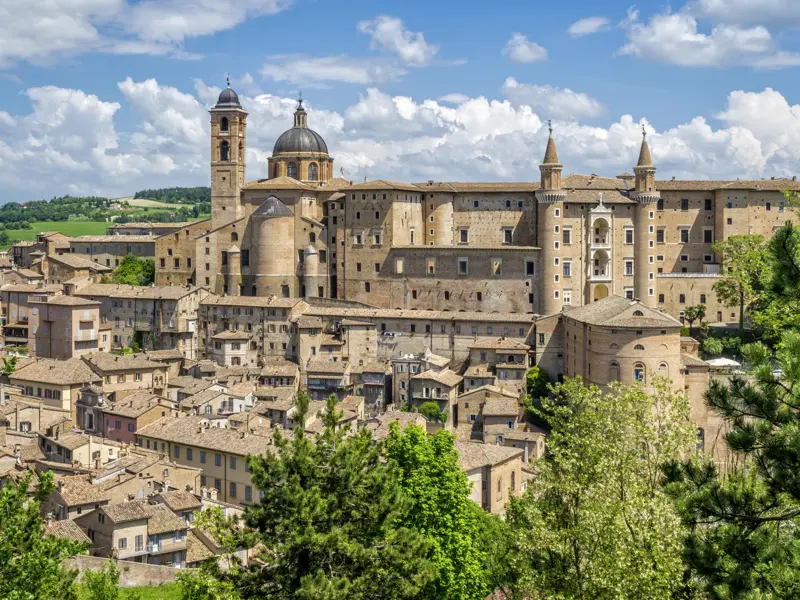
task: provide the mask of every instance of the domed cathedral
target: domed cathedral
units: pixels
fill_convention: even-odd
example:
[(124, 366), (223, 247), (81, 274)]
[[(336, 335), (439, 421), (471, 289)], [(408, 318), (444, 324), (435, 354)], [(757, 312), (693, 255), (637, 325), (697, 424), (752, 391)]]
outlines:
[(303, 101), (301, 96), (294, 114), (294, 126), (279, 136), (274, 146), (272, 156), (268, 160), (269, 175), (273, 178), (285, 176), (313, 185), (321, 185), (333, 177), (333, 159), (329, 156), (327, 146), (321, 135), (308, 127), (308, 116), (303, 106)]
[(332, 178), (333, 162), (323, 138), (308, 127), (308, 117), (301, 98), (294, 113), (294, 126), (282, 134), (275, 143), (273, 154), (268, 160), (269, 178), (245, 183), (246, 113), (242, 108), (236, 92), (228, 86), (220, 95), (217, 103), (211, 110), (211, 162), (212, 218), (210, 230), (197, 238), (197, 281), (201, 286), (204, 281), (215, 293), (229, 295), (296, 297), (336, 295), (336, 264), (328, 264), (329, 244), (325, 202), (343, 197), (338, 189), (351, 183), (340, 179)]

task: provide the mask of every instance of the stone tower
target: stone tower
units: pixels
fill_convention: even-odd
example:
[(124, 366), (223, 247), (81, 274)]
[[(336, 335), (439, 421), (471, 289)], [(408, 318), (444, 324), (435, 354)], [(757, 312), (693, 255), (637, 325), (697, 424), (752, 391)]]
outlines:
[(565, 194), (561, 188), (561, 174), (563, 167), (559, 162), (551, 127), (543, 162), (540, 166), (541, 187), (536, 192), (537, 205), (538, 245), (541, 249), (539, 265), (539, 286), (532, 286), (539, 294), (538, 304), (540, 313), (547, 315), (561, 311), (563, 303), (562, 294), (560, 263), (562, 237), (561, 226)]
[(635, 296), (644, 304), (653, 308), (657, 307), (657, 287), (655, 257), (656, 231), (656, 222), (655, 215), (660, 194), (655, 188), (655, 175), (656, 169), (653, 165), (650, 151), (646, 136), (646, 131), (643, 126), (642, 131), (643, 137), (637, 166), (634, 167), (635, 179), (635, 188), (632, 196), (637, 202), (634, 224), (635, 234), (634, 286)]
[(212, 228), (216, 228), (236, 220), (244, 216), (240, 195), (245, 183), (246, 124), (247, 112), (243, 110), (235, 91), (230, 88), (228, 80), (228, 87), (221, 92), (217, 104), (209, 111), (211, 116), (211, 184)]
[(293, 127), (278, 137), (274, 146), (272, 155), (268, 160), (269, 177), (273, 178), (287, 176), (311, 185), (322, 185), (333, 177), (333, 159), (329, 156), (327, 146), (321, 135), (308, 127), (308, 115), (303, 105), (303, 101), (300, 97), (294, 115)]

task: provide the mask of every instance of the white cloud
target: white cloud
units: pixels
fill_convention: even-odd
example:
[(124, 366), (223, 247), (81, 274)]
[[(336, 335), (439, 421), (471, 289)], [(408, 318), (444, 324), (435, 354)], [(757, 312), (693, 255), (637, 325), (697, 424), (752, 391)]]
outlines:
[(138, 2), (122, 0), (32, 0), (22, 3), (0, 0), (0, 69), (21, 61), (27, 61), (37, 64), (49, 64), (60, 58), (90, 52), (103, 52), (119, 54), (137, 54), (168, 55), (178, 58), (198, 58), (182, 49), (182, 44), (186, 38), (211, 34), (237, 26), (248, 19), (277, 12), (288, 7), (294, 0), (146, 0)]
[(395, 80), (405, 74), (406, 70), (392, 62), (381, 59), (359, 58), (352, 58), (345, 56), (311, 57), (296, 54), (290, 55), (274, 55), (267, 58), (261, 70), (262, 75), (276, 81), (285, 81), (293, 84), (318, 85), (330, 82), (339, 82), (366, 85), (371, 85)]
[(426, 66), (438, 55), (439, 47), (426, 42), (422, 33), (408, 31), (400, 18), (381, 15), (371, 20), (365, 20), (358, 23), (357, 28), (359, 32), (370, 35), (371, 39), (370, 44), (371, 48), (381, 50), (398, 56), (403, 63), (410, 66)]
[(800, 24), (800, 3), (795, 0), (696, 0), (690, 4), (691, 12), (701, 17), (707, 17), (719, 22), (747, 25), (759, 24), (764, 25), (791, 26)]
[(511, 61), (517, 63), (532, 63), (547, 61), (548, 51), (537, 43), (529, 41), (526, 36), (520, 33), (514, 33), (502, 51), (502, 55), (506, 57)]
[(452, 93), (441, 96), (437, 99), (441, 102), (455, 104), (461, 104), (469, 100), (469, 96), (465, 94), (459, 93)]
[[(136, 81), (129, 78), (119, 82), (121, 103), (108, 102), (85, 92), (54, 87), (31, 88), (25, 92), (32, 108), (18, 115), (0, 111), (0, 186), (6, 199), (24, 200), (69, 192), (121, 196), (146, 187), (208, 184), (208, 110), (221, 90), (198, 81), (190, 94), (152, 80)], [(548, 133), (544, 120), (554, 116), (544, 100), (548, 87), (506, 80), (500, 98), (470, 97), (417, 100), (404, 96), (391, 96), (371, 87), (341, 113), (316, 108), (314, 94), (308, 96), (309, 125), (323, 135), (337, 164), (349, 178), (388, 178), (402, 180), (535, 180)], [(566, 172), (593, 172), (611, 175), (632, 168), (638, 154), (641, 124), (647, 125), (651, 147), (660, 177), (705, 178), (744, 178), (796, 174), (800, 168), (800, 105), (790, 105), (778, 91), (732, 92), (713, 122), (700, 117), (657, 131), (645, 119), (624, 115), (602, 126), (591, 126), (576, 119), (597, 114), (598, 102), (580, 93), (550, 87), (550, 95), (562, 97), (564, 116), (555, 121), (555, 139)], [(240, 91), (240, 98), (248, 114), (248, 180), (266, 176), (266, 160), (278, 135), (290, 126), (296, 100), (268, 94), (246, 95)], [(138, 117), (137, 126), (119, 132), (114, 120), (122, 107)], [(531, 102), (519, 102), (513, 94), (531, 94)]]
[(579, 120), (583, 118), (593, 118), (605, 114), (605, 108), (600, 102), (584, 93), (575, 92), (567, 88), (559, 88), (548, 85), (521, 84), (513, 77), (508, 77), (502, 87), (503, 94), (517, 105), (527, 105), (540, 112), (546, 118), (551, 118), (559, 120)]
[(764, 26), (747, 27), (736, 25), (719, 24), (713, 27), (709, 33), (704, 33), (699, 30), (697, 19), (689, 12), (685, 10), (677, 13), (666, 12), (652, 16), (646, 24), (638, 21), (638, 11), (631, 11), (621, 26), (626, 30), (627, 42), (617, 53), (621, 55), (630, 55), (642, 59), (689, 67), (720, 67), (734, 65), (744, 65), (762, 69), (778, 69), (800, 64), (800, 54), (778, 50), (776, 41)]
[(586, 35), (592, 34), (607, 30), (610, 26), (610, 19), (603, 17), (587, 17), (574, 22), (567, 30), (572, 37), (580, 37)]

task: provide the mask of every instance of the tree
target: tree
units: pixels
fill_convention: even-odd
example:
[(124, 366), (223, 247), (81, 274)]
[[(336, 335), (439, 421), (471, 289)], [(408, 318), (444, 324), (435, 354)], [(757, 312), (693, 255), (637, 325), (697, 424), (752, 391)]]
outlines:
[(14, 373), (16, 368), (17, 360), (17, 356), (10, 356), (6, 357), (3, 357), (3, 374), (8, 376)]
[(725, 438), (730, 449), (742, 456), (744, 465), (722, 476), (713, 464), (671, 463), (665, 468), (668, 479), (667, 489), (675, 498), (684, 522), (691, 532), (686, 542), (687, 576), (704, 581), (709, 598), (759, 598), (764, 599), (797, 598), (800, 590), (800, 442), (800, 334), (788, 331), (775, 357), (782, 374), (774, 369), (769, 349), (761, 343), (742, 346), (742, 354), (753, 367), (750, 377), (734, 374), (729, 384), (713, 379), (706, 396), (709, 407), (721, 413), (731, 427)]
[(120, 264), (115, 270), (113, 276), (113, 282), (121, 284), (143, 286), (152, 284), (154, 280), (155, 268), (155, 262), (151, 259), (141, 259), (129, 254), (124, 258)]
[(440, 410), (437, 402), (433, 401), (426, 401), (421, 404), (419, 408), (419, 413), (423, 415), (428, 421), (435, 423), (441, 422), (442, 423), (446, 422), (447, 414), (446, 412)]
[(263, 494), (261, 503), (247, 508), (245, 522), (253, 529), (264, 548), (261, 557), (265, 565), (251, 568), (236, 579), (236, 588), (244, 598), (299, 599), (324, 599), (415, 598), (435, 577), (435, 569), (428, 559), (432, 549), (425, 535), (407, 526), (413, 502), (402, 492), (396, 467), (383, 460), (380, 447), (365, 429), (352, 436), (347, 427), (336, 430), (341, 412), (337, 410), (335, 397), (329, 397), (323, 419), (324, 431), (312, 441), (303, 431), (308, 405), (308, 398), (302, 392), (298, 397), (296, 418), (299, 423), (289, 440), (276, 430), (274, 452), (248, 458), (253, 481)]
[(469, 498), (471, 485), (466, 475), (460, 468), (452, 434), (441, 430), (433, 436), (427, 436), (424, 428), (412, 425), (401, 431), (395, 422), (386, 441), (386, 457), (398, 467), (401, 487), (413, 503), (404, 523), (408, 528), (423, 532), (433, 550), (431, 559), (438, 575), (422, 591), (416, 598), (435, 600), (482, 600), (500, 584), (497, 563), (491, 563), (488, 554), (490, 539), (482, 536), (494, 526), (485, 521), (498, 521), (495, 527), (500, 529), (499, 519), (480, 510)]
[(704, 353), (710, 356), (716, 356), (720, 355), (723, 351), (723, 343), (719, 339), (715, 338), (708, 338), (703, 341), (702, 349)]
[(52, 473), (42, 473), (36, 491), (31, 489), (32, 475), (27, 474), (17, 482), (7, 480), (0, 491), (0, 583), (0, 598), (12, 600), (36, 600), (43, 598), (58, 600), (75, 600), (77, 596), (74, 584), (76, 573), (62, 567), (62, 561), (71, 556), (85, 552), (87, 545), (48, 535), (44, 532), (40, 510), (41, 504), (54, 489)]
[(689, 399), (669, 389), (665, 380), (656, 381), (652, 395), (639, 386), (626, 387), (616, 384), (605, 394), (596, 386), (584, 387), (581, 378), (570, 378), (553, 387), (553, 398), (543, 398), (540, 412), (549, 424), (548, 456), (535, 464), (539, 472), (521, 499), (513, 499), (506, 514), (512, 532), (509, 559), (515, 579), (515, 592), (531, 598), (596, 599), (672, 599), (683, 589), (681, 552), (684, 531), (671, 501), (661, 487), (660, 465), (666, 460), (676, 460), (695, 449), (696, 434), (689, 418)]
[(84, 572), (83, 580), (83, 584), (86, 589), (86, 596), (87, 600), (119, 600), (120, 596), (119, 582), (120, 572), (113, 561), (109, 560), (100, 570), (88, 570)]
[(697, 320), (701, 321), (705, 318), (706, 314), (706, 306), (701, 304), (687, 307), (684, 311), (684, 315), (685, 319), (689, 322), (689, 326), (690, 330), (693, 326), (693, 323)]
[(541, 399), (549, 394), (549, 387), (552, 381), (546, 372), (537, 366), (533, 366), (526, 371), (526, 394), (524, 402), (526, 411), (527, 418), (534, 423), (540, 426), (546, 426), (538, 416), (537, 410), (541, 408)]
[(739, 306), (739, 327), (740, 337), (743, 333), (745, 312), (758, 298), (763, 288), (763, 282), (769, 271), (769, 267), (766, 242), (763, 236), (751, 234), (737, 234), (729, 237), (723, 241), (717, 241), (712, 246), (712, 250), (721, 258), (722, 266), (721, 279), (714, 284), (713, 288), (720, 302), (729, 307)]

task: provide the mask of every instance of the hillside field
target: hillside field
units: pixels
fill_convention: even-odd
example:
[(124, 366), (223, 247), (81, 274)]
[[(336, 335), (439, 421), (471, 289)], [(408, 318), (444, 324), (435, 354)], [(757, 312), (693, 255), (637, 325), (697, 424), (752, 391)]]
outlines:
[[(120, 589), (120, 600), (136, 599), (139, 600), (180, 600), (182, 588), (179, 583), (172, 583), (154, 587), (146, 587), (124, 588)], [(78, 600), (84, 600), (89, 597), (85, 586), (78, 584)]]
[(32, 223), (32, 229), (7, 229), (10, 244), (20, 240), (34, 240), (39, 233), (50, 231), (57, 231), (69, 236), (94, 235), (101, 235), (105, 234), (107, 229), (113, 223), (86, 221), (43, 221)]
[(117, 202), (127, 202), (131, 207), (150, 208), (161, 208), (174, 210), (183, 206), (188, 206), (181, 204), (171, 204), (149, 199), (141, 199), (143, 198), (136, 199), (131, 196), (127, 197), (120, 197), (113, 200)]

